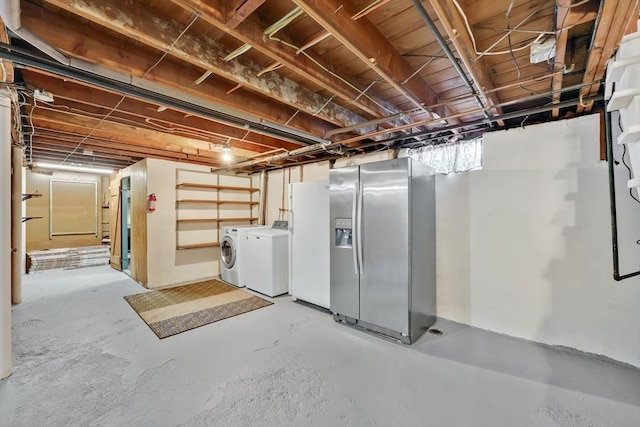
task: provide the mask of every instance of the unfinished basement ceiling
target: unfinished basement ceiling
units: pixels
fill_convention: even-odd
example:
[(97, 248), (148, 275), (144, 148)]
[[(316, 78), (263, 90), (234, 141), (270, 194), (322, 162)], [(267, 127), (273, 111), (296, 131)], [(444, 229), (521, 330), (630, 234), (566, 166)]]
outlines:
[[(16, 3), (21, 9), (19, 26), (10, 40), (15, 49), (3, 45), (0, 56), (14, 61), (16, 84), (21, 94), (22, 129), (28, 162), (62, 162), (119, 168), (148, 157), (223, 167), (223, 149), (231, 147), (235, 163), (248, 170), (332, 158), (349, 153), (428, 142), (436, 136), (442, 141), (484, 131), (492, 120), (494, 130), (511, 124), (500, 115), (517, 112), (521, 117), (561, 101), (584, 99), (599, 92), (606, 63), (630, 25), (633, 30), (638, 14), (638, 0), (431, 0), (427, 1), (393, 0), (312, 1), (308, 0), (172, 0), (168, 1), (134, 0), (4, 0), (4, 10)], [(27, 30), (66, 56), (65, 65), (44, 55), (19, 36)], [(555, 39), (555, 58), (530, 63), (531, 44)], [(33, 98), (35, 88), (54, 94), (53, 103)], [(567, 108), (545, 111), (549, 119), (564, 116)], [(589, 113), (591, 106), (569, 106), (576, 113)], [(122, 80), (115, 85), (96, 74)], [(447, 49), (454, 54), (457, 68), (447, 55)], [(427, 26), (429, 18), (435, 25), (436, 33)]]

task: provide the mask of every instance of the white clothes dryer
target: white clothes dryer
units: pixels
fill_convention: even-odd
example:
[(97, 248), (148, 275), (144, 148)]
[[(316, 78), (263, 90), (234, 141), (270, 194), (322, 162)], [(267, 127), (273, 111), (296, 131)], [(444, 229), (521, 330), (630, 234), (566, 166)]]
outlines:
[(262, 230), (247, 230), (244, 253), (247, 263), (244, 272), (244, 282), (247, 288), (261, 293), (270, 297), (288, 293), (289, 261), (288, 253), (289, 231), (281, 229), (266, 229)]

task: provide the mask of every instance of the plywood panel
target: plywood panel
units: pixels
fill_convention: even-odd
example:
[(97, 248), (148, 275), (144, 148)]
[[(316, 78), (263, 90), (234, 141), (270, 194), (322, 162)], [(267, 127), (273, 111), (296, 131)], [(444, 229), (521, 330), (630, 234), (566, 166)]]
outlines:
[(86, 235), (74, 235), (49, 237), (49, 221), (50, 179), (67, 180), (96, 181), (100, 187), (100, 176), (67, 172), (56, 172), (52, 174), (35, 173), (27, 170), (25, 180), (26, 184), (25, 192), (42, 194), (42, 197), (30, 199), (24, 202), (26, 216), (43, 217), (39, 219), (34, 219), (26, 222), (26, 251), (71, 247), (93, 246), (100, 244), (100, 237), (94, 234)]
[(51, 235), (65, 235), (98, 234), (98, 187), (96, 182), (80, 181), (67, 181), (51, 180), (51, 193), (50, 198), (51, 220)]
[(132, 254), (131, 275), (133, 279), (146, 286), (147, 284), (147, 178), (146, 159), (129, 167), (131, 183), (131, 250)]

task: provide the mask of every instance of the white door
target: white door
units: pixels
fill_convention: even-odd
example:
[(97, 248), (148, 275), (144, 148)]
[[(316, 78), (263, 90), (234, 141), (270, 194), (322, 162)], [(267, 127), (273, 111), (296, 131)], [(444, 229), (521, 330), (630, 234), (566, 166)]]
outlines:
[(329, 308), (330, 300), (329, 252), (330, 235), (329, 218), (329, 180), (311, 182), (295, 183), (289, 186), (290, 207), (291, 213), (289, 217), (290, 235), (289, 253), (290, 261), (290, 273), (289, 292), (295, 298), (300, 299), (322, 307)]

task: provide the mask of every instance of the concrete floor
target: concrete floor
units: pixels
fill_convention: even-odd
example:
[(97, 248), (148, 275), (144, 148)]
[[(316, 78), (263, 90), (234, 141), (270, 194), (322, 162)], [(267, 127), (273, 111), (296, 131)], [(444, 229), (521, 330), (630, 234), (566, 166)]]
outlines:
[(425, 335), (410, 348), (337, 324), (326, 313), (281, 297), (271, 306), (159, 341), (121, 296), (143, 291), (130, 278), (107, 267), (87, 269), (28, 276), (24, 283), (24, 303), (13, 308), (14, 375), (0, 382), (0, 426), (307, 426), (640, 426), (640, 371), (631, 367), (483, 331), (442, 320), (436, 325), (446, 333), (442, 336)]

